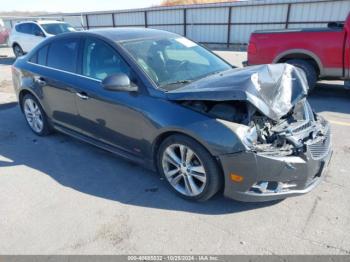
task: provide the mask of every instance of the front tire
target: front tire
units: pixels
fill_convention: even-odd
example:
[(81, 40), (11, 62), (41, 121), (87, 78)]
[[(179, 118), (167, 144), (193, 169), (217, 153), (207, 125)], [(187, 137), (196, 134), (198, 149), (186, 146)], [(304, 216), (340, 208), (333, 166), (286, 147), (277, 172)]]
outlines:
[(159, 171), (168, 183), (169, 186), (179, 195), (183, 198), (190, 200), (201, 201), (206, 201), (216, 194), (220, 189), (222, 185), (222, 178), (220, 170), (213, 156), (200, 144), (194, 140), (186, 136), (177, 134), (167, 137), (162, 143), (159, 148), (157, 156), (157, 166)]
[(32, 95), (31, 94), (27, 94), (23, 97), (22, 102), (22, 107), (23, 111), (26, 121), (30, 128), (36, 135), (43, 136), (47, 135), (51, 133), (51, 128), (48, 121), (45, 113), (37, 99)]

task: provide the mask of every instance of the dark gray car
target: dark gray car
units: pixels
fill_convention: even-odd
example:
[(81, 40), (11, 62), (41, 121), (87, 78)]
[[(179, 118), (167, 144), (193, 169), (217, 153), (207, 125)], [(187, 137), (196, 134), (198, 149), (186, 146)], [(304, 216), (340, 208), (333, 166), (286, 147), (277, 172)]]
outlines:
[(193, 200), (207, 200), (222, 189), (225, 196), (242, 201), (262, 201), (279, 199), (306, 193), (316, 186), (322, 177), (331, 155), (330, 129), (327, 121), (313, 112), (305, 98), (308, 90), (305, 75), (298, 69), (287, 64), (267, 65), (236, 69), (203, 47), (179, 35), (159, 30), (122, 28), (94, 30), (89, 32), (69, 33), (47, 39), (24, 57), (17, 59), (13, 67), (13, 80), (22, 110), (31, 129), (38, 135), (47, 135), (54, 129), (107, 150), (158, 171), (178, 195)]

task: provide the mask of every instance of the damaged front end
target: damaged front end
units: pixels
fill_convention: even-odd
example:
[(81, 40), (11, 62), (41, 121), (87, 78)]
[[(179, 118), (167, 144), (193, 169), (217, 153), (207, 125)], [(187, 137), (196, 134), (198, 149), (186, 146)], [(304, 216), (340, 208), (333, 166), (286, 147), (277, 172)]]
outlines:
[[(262, 201), (278, 199), (305, 193), (315, 187), (328, 163), (331, 156), (331, 147), (330, 130), (328, 122), (318, 115), (314, 113), (306, 99), (307, 89), (307, 84), (305, 76), (300, 70), (288, 65), (266, 65), (238, 71), (224, 73), (220, 76), (212, 77), (206, 81), (188, 85), (184, 88), (170, 92), (169, 97), (182, 105), (217, 119), (221, 123), (232, 130), (240, 139), (246, 148), (245, 152), (238, 152), (219, 156), (225, 175), (225, 195), (238, 200), (247, 201)], [(242, 177), (242, 181), (238, 183), (230, 179), (231, 174), (237, 174)], [(216, 87), (217, 92), (211, 92)]]
[[(239, 136), (242, 142), (248, 150), (262, 155), (279, 156), (299, 156), (306, 152), (308, 146), (318, 142), (320, 143), (327, 139), (329, 135), (329, 126), (323, 118), (314, 113), (306, 99), (302, 99), (285, 115), (277, 120), (273, 120), (265, 116), (259, 111), (249, 104), (241, 101), (231, 102), (195, 101), (181, 101), (181, 104), (194, 110), (208, 115), (217, 119), (229, 127)], [(322, 152), (316, 151), (313, 153), (322, 157)]]

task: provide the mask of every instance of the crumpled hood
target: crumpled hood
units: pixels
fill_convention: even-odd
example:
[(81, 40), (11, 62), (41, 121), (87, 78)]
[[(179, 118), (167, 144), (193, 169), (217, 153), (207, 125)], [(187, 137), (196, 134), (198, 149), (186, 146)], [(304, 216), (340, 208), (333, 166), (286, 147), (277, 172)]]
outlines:
[(288, 64), (272, 64), (268, 65), (262, 65), (230, 70), (204, 78), (189, 84), (183, 87), (166, 93), (169, 100), (200, 100), (223, 101), (237, 100), (242, 101), (247, 101), (257, 108), (261, 113), (274, 120), (277, 120), (288, 113), (295, 104), (307, 95), (308, 87), (306, 76), (302, 70)]

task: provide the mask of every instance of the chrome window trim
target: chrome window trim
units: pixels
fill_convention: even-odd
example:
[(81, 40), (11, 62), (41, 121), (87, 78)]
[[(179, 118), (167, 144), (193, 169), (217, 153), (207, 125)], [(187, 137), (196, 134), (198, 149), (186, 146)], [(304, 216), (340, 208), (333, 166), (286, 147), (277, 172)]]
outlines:
[(97, 79), (86, 76), (79, 74), (63, 70), (51, 67), (38, 64), (28, 61), (27, 62), (27, 63), (33, 65), (45, 68), (54, 70), (60, 72), (66, 73), (77, 76), (92, 80), (93, 80), (100, 83), (103, 81), (98, 79)]

